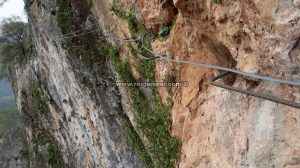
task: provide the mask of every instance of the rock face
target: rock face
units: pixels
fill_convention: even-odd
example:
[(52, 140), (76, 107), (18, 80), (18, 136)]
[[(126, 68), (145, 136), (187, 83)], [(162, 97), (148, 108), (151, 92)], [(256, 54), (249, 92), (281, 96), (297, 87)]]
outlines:
[[(188, 65), (173, 65), (168, 63), (157, 61), (157, 79), (165, 79), (165, 75), (160, 72), (176, 69), (181, 81), (189, 81), (190, 85), (186, 87), (174, 89), (172, 116), (172, 133), (182, 139), (182, 154), (179, 167), (285, 167), (300, 167), (299, 141), (299, 124), (300, 110), (241, 94), (214, 87), (209, 85), (215, 71), (205, 69)], [(241, 1), (225, 0), (218, 4), (214, 4), (209, 1), (194, 1), (174, 0), (174, 4), (179, 12), (177, 20), (167, 41), (162, 43), (156, 42), (154, 47), (158, 52), (169, 53), (176, 56), (182, 60), (188, 60), (201, 63), (214, 64), (230, 67), (236, 61), (236, 67), (241, 70), (253, 73), (257, 73), (295, 80), (299, 79), (299, 59), (298, 42), (300, 35), (299, 23), (300, 13), (296, 1), (279, 1), (275, 0), (265, 1)], [(256, 82), (252, 79), (246, 79), (238, 75), (233, 85), (239, 87), (260, 92), (268, 92), (280, 97), (299, 102), (299, 88), (262, 81)], [(164, 95), (163, 89), (160, 94)]]
[[(174, 0), (128, 1), (120, 1), (120, 9), (135, 10), (136, 17), (149, 30), (157, 33), (160, 27), (173, 23), (170, 35), (162, 40), (153, 41), (152, 48), (155, 53), (166, 55), (171, 58), (234, 68), (247, 72), (296, 80), (300, 79), (299, 63), (300, 57), (300, 18), (299, 1), (285, 0), (244, 0), (240, 1), (224, 0), (213, 4), (211, 0)], [(173, 105), (170, 113), (172, 121), (170, 132), (182, 141), (181, 156), (177, 161), (173, 161), (177, 167), (185, 168), (192, 167), (228, 167), (295, 168), (300, 166), (300, 110), (253, 97), (214, 87), (209, 84), (210, 80), (220, 72), (188, 65), (183, 65), (157, 60), (155, 79), (160, 82), (167, 80), (188, 81), (190, 86), (171, 89)], [(88, 86), (84, 85), (80, 79), (80, 73), (76, 69), (83, 66), (84, 73), (91, 73), (90, 69), (82, 64), (73, 64), (83, 61), (79, 59), (75, 61), (76, 53), (68, 53), (59, 43), (48, 37), (62, 35), (49, 9), (57, 9), (54, 2), (46, 0), (42, 2), (44, 6), (35, 1), (29, 9), (30, 31), (38, 55), (26, 63), (16, 65), (15, 70), (11, 73), (15, 80), (14, 86), (19, 108), (24, 110), (24, 106), (34, 106), (32, 89), (37, 85), (33, 81), (43, 81), (43, 99), (47, 98), (49, 110), (46, 114), (31, 115), (38, 119), (40, 127), (48, 129), (47, 134), (58, 147), (64, 163), (70, 167), (145, 167), (129, 145), (125, 134), (123, 121), (114, 111), (122, 101), (124, 110), (132, 125), (136, 128), (136, 116), (131, 110), (132, 105), (128, 97), (126, 89), (99, 85), (100, 81), (95, 79), (90, 81)], [(115, 1), (93, 0), (92, 10), (101, 30), (105, 33), (121, 39), (130, 37), (130, 27), (127, 22), (113, 15), (111, 11)], [(300, 103), (300, 88), (263, 81), (259, 81), (241, 76), (233, 76), (224, 80), (224, 82), (244, 89), (267, 93)], [(108, 41), (119, 47), (121, 60), (129, 60), (133, 74), (138, 77), (135, 57), (131, 57), (128, 43), (110, 39)], [(98, 65), (105, 69), (102, 79), (115, 81), (116, 75), (107, 60)], [(165, 88), (158, 88), (161, 98), (167, 101), (170, 90)], [(34, 141), (32, 127), (27, 128), (29, 140)], [(146, 137), (138, 133), (146, 147), (149, 145)], [(28, 98), (24, 105), (24, 97)]]
[[(63, 162), (62, 167), (143, 167), (142, 163), (133, 152), (132, 148), (128, 144), (126, 134), (124, 133), (123, 120), (117, 113), (116, 109), (119, 108), (120, 101), (117, 89), (113, 86), (101, 86), (101, 80), (92, 78), (89, 84), (84, 83), (84, 73), (92, 73), (90, 72), (78, 72), (74, 63), (78, 55), (72, 55), (62, 48), (61, 40), (55, 36), (61, 36), (61, 32), (56, 24), (55, 17), (49, 11), (55, 9), (55, 2), (51, 1), (44, 1), (39, 3), (35, 1), (31, 3), (28, 10), (29, 24), (28, 32), (29, 32), (31, 39), (26, 40), (31, 42), (35, 49), (36, 55), (25, 63), (17, 63), (15, 67), (11, 70), (11, 75), (14, 80), (14, 88), (18, 106), (30, 119), (32, 123), (28, 124), (26, 129), (29, 143), (39, 146), (41, 137), (46, 137), (49, 139), (44, 143), (51, 143), (51, 148), (48, 144), (48, 157), (42, 165), (31, 165), (35, 167), (46, 167)], [(114, 75), (108, 62), (104, 62), (101, 66), (106, 68), (102, 75), (103, 80), (114, 79)], [(59, 160), (51, 164), (52, 154), (56, 151), (60, 153), (52, 157)], [(42, 144), (40, 148), (45, 148)], [(82, 63), (82, 67), (86, 66)], [(47, 155), (47, 145), (46, 150)]]
[(171, 0), (152, 0), (148, 1), (136, 0), (135, 2), (134, 0), (135, 8), (136, 12), (139, 19), (142, 21), (146, 28), (151, 30), (157, 33), (162, 26), (167, 26), (165, 25), (171, 24), (174, 18), (177, 13), (177, 9), (174, 6)]

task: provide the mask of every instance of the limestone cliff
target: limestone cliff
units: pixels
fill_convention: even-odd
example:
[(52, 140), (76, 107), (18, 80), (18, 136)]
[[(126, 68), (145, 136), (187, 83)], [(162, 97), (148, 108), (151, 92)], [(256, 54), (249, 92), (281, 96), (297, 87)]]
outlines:
[[(88, 0), (84, 1), (58, 0), (35, 0), (26, 2), (29, 23), (27, 36), (28, 60), (15, 64), (10, 73), (14, 80), (14, 88), (19, 108), (30, 118), (26, 128), (29, 142), (42, 149), (30, 148), (32, 154), (46, 160), (41, 166), (82, 167), (214, 167), (232, 167), (291, 168), (300, 167), (300, 126), (299, 122), (300, 110), (272, 102), (214, 87), (209, 84), (210, 80), (220, 72), (189, 65), (184, 65), (158, 60), (145, 61), (140, 59), (139, 54), (148, 57), (153, 56), (142, 47), (145, 45), (156, 53), (177, 59), (235, 68), (247, 72), (288, 79), (300, 80), (299, 66), (300, 6), (299, 0), (236, 0), (151, 0), (147, 1), (137, 0)], [(297, 87), (236, 76), (224, 80), (227, 84), (246, 89), (268, 93), (296, 102), (300, 101), (300, 91)], [(189, 87), (168, 88), (116, 87), (116, 81), (133, 82), (189, 81)]]

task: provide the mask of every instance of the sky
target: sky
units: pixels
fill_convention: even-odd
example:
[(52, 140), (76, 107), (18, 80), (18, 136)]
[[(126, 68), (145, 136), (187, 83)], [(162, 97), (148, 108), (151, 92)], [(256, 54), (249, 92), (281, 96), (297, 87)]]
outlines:
[(13, 16), (17, 16), (21, 17), (23, 21), (27, 21), (26, 14), (25, 16), (24, 4), (23, 0), (9, 0), (2, 6), (4, 7), (0, 7), (0, 21), (5, 18)]

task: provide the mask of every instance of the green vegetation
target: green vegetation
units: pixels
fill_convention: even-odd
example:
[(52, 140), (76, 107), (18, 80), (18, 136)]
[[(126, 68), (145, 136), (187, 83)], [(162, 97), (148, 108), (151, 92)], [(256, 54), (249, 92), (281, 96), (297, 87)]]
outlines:
[(138, 32), (139, 28), (139, 27), (143, 26), (136, 20), (135, 16), (132, 11), (129, 11), (125, 12), (121, 11), (119, 6), (115, 5), (114, 5), (111, 10), (114, 14), (120, 18), (121, 18), (127, 21), (128, 22), (128, 26), (131, 33), (133, 34)]
[(116, 113), (121, 117), (124, 124), (125, 131), (127, 136), (127, 139), (130, 145), (134, 150), (136, 153), (146, 166), (150, 167), (154, 167), (153, 163), (144, 146), (142, 141), (134, 128), (131, 123), (127, 115), (123, 112), (121, 103), (120, 105), (119, 103), (119, 109), (116, 109)]
[(40, 95), (40, 91), (39, 88), (35, 88), (31, 90), (33, 91), (31, 93), (33, 94), (30, 94), (34, 97), (38, 97)]
[(164, 37), (168, 36), (170, 34), (170, 30), (171, 30), (169, 26), (165, 26), (161, 27), (159, 32), (159, 36)]
[(26, 161), (26, 165), (25, 166), (26, 168), (30, 168), (32, 157), (32, 153), (31, 153), (27, 150), (23, 149), (20, 153), (23, 160), (24, 158)]
[(47, 149), (49, 157), (48, 155), (48, 164), (55, 168), (61, 167), (60, 166), (56, 158), (56, 154), (57, 150), (56, 150), (55, 146), (54, 146), (51, 144), (49, 144)]
[(2, 79), (5, 75), (6, 77), (6, 73), (5, 66), (4, 65), (0, 63), (0, 79)]
[(10, 129), (11, 127), (17, 123), (18, 110), (17, 109), (15, 106), (11, 105), (12, 106), (0, 107), (0, 139), (4, 135), (6, 131)]
[(64, 50), (67, 50), (70, 45), (70, 43), (71, 43), (69, 39), (65, 39), (61, 41), (61, 45)]
[[(27, 94), (25, 90), (21, 92), (21, 101), (22, 109), (23, 113), (26, 113), (31, 124), (33, 141), (34, 144), (32, 149), (23, 149), (23, 158), (27, 160), (26, 163), (31, 161), (40, 163), (44, 165), (48, 164), (55, 168), (62, 168), (64, 164), (59, 155), (60, 154), (55, 143), (51, 141), (51, 137), (49, 134), (48, 130), (43, 128), (41, 123), (39, 123), (41, 120), (39, 113), (46, 115), (49, 111), (48, 102), (49, 101), (48, 94), (49, 94), (47, 89), (41, 80), (36, 80), (32, 85), (31, 94)], [(47, 154), (45, 158), (44, 150), (40, 149), (46, 149)], [(39, 148), (43, 146), (44, 148)]]
[(0, 37), (0, 60), (2, 64), (2, 65), (6, 65), (16, 60), (23, 60), (25, 53), (25, 48), (22, 42), (23, 42), (23, 32), (25, 28), (26, 24), (20, 20), (21, 19), (16, 17), (13, 17), (5, 19), (1, 22), (0, 28), (1, 32)]
[(211, 0), (212, 3), (219, 4), (221, 0)]
[[(173, 163), (170, 161), (177, 159), (179, 156), (179, 150), (180, 144), (176, 138), (172, 137), (169, 132), (170, 123), (169, 114), (170, 109), (171, 105), (166, 105), (161, 102), (160, 98), (156, 89), (153, 89), (153, 94), (151, 98), (151, 101), (155, 102), (155, 108), (153, 109), (150, 108), (148, 102), (139, 89), (140, 88), (130, 88), (130, 96), (132, 100), (134, 109), (137, 113), (137, 116), (139, 127), (151, 142), (151, 146), (150, 148), (152, 157), (155, 161), (155, 167), (172, 167)], [(131, 72), (128, 60), (123, 63), (120, 60), (118, 50), (110, 45), (107, 46), (112, 64), (113, 64), (121, 79), (126, 82), (134, 82), (136, 81)], [(127, 123), (126, 129), (128, 138), (131, 145), (144, 162), (148, 165), (150, 161), (144, 150), (141, 146), (142, 145), (137, 134), (136, 134), (134, 129), (129, 127)], [(154, 78), (154, 76), (150, 73), (146, 73), (143, 75), (149, 75), (149, 77)]]
[(36, 104), (37, 109), (40, 113), (45, 114), (49, 111), (48, 103), (47, 102), (49, 101), (47, 97), (47, 90), (43, 84), (42, 81), (38, 80), (35, 84), (36, 85), (32, 88), (31, 93), (32, 98)]
[(6, 72), (6, 69), (7, 70), (11, 71), (15, 64), (18, 63), (28, 61), (29, 59), (37, 54), (35, 47), (32, 41), (31, 36), (26, 33), (25, 29), (26, 25), (20, 18), (16, 17), (12, 17), (3, 20), (0, 25), (0, 78), (4, 76), (10, 72)]
[[(140, 138), (128, 119), (124, 114), (123, 119), (128, 141), (144, 163), (150, 167), (174, 167), (174, 162), (179, 156), (180, 142), (175, 138), (171, 136), (169, 132), (170, 124), (170, 118), (169, 113), (171, 104), (163, 104), (156, 88), (152, 88), (152, 96), (149, 98), (145, 98), (139, 88), (129, 88), (129, 95), (132, 100), (134, 109), (137, 113), (138, 129), (143, 131), (152, 144), (149, 149), (150, 155), (147, 152)], [(137, 81), (131, 71), (129, 60), (120, 61), (119, 50), (110, 44), (97, 42), (99, 39), (96, 33), (74, 38), (63, 48), (67, 49), (70, 55), (79, 55), (85, 66), (92, 69), (94, 67), (98, 67), (103, 64), (106, 59), (105, 57), (99, 57), (99, 53), (104, 53), (109, 55), (112, 64), (123, 82), (133, 82)], [(144, 26), (138, 22), (133, 12), (133, 11), (124, 12), (117, 6), (113, 6), (112, 11), (119, 17), (127, 21), (129, 29), (133, 38), (143, 35), (144, 39), (144, 46), (150, 48), (151, 41), (157, 38), (157, 36), (146, 30)], [(64, 34), (71, 31), (71, 27), (76, 27), (78, 23), (74, 22), (70, 8), (70, 0), (59, 0), (58, 3), (59, 10), (51, 13), (56, 16), (59, 26)], [(143, 61), (137, 58), (135, 63), (137, 72), (139, 73), (143, 81), (155, 82), (155, 61)], [(137, 57), (138, 53), (146, 57), (153, 56), (144, 49), (141, 42), (136, 43), (131, 45), (130, 50), (133, 57)], [(169, 34), (171, 28), (163, 28), (160, 34), (165, 37)], [(88, 80), (85, 76), (79, 75), (79, 80), (83, 83), (88, 85)], [(149, 105), (149, 101), (154, 103), (156, 107), (152, 108)], [(66, 2), (63, 4), (60, 2)]]
[[(161, 99), (156, 88), (152, 88), (152, 96), (149, 98), (145, 98), (139, 88), (129, 88), (130, 92), (129, 94), (133, 103), (133, 107), (137, 113), (138, 130), (142, 130), (151, 143), (150, 152), (153, 162), (153, 164), (148, 167), (174, 167), (174, 161), (179, 158), (180, 154), (179, 150), (180, 148), (180, 142), (174, 137), (170, 136), (169, 130), (171, 123), (169, 114), (172, 103), (166, 104), (162, 103)], [(130, 52), (133, 57), (137, 58), (138, 53), (146, 57), (154, 56), (143, 48), (144, 47), (150, 48), (151, 42), (158, 37), (145, 29), (144, 26), (137, 21), (132, 11), (122, 12), (116, 4), (111, 10), (119, 17), (126, 20), (127, 20), (132, 37), (139, 36), (143, 36), (144, 44), (137, 42), (135, 46), (129, 45)], [(132, 74), (128, 59), (122, 62), (119, 57), (119, 53), (117, 49), (110, 45), (107, 45), (108, 51), (112, 63), (119, 75), (122, 81), (127, 82), (135, 82), (136, 80)], [(138, 59), (136, 59), (136, 69), (142, 78), (142, 81), (155, 82), (155, 61), (145, 61)], [(129, 137), (129, 141), (137, 153), (148, 166), (150, 161), (150, 160), (141, 146), (138, 135), (136, 134), (134, 129), (127, 129), (126, 130)], [(169, 27), (161, 29), (160, 35), (163, 36), (167, 36), (170, 31)], [(149, 101), (155, 104), (154, 108), (149, 107)]]
[(93, 1), (91, 0), (87, 0), (87, 5), (90, 12), (91, 12), (91, 10), (93, 6)]
[(58, 9), (57, 11), (52, 11), (51, 13), (56, 16), (56, 19), (58, 23), (58, 25), (63, 33), (67, 33), (71, 28), (72, 20), (72, 15), (73, 15), (71, 6), (70, 1), (66, 0), (57, 0), (57, 4), (59, 8)]

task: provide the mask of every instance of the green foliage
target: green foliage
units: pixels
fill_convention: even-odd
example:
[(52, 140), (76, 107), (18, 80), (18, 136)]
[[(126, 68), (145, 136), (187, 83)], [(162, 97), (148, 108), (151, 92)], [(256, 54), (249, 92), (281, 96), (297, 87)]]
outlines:
[(25, 48), (23, 44), (23, 32), (25, 28), (26, 24), (20, 20), (21, 19), (16, 17), (13, 17), (5, 19), (1, 22), (0, 29), (0, 33), (1, 31), (0, 38), (0, 62), (2, 66), (1, 67), (1, 75), (5, 74), (6, 67), (12, 62), (16, 60), (20, 61), (24, 59), (25, 53)]
[(91, 11), (91, 9), (93, 6), (93, 1), (91, 0), (87, 0), (88, 9)]
[(48, 112), (49, 110), (49, 108), (47, 102), (45, 100), (41, 100), (39, 103), (38, 108), (39, 111), (44, 114)]
[[(169, 130), (170, 124), (169, 113), (171, 105), (165, 105), (162, 103), (156, 90), (153, 90), (153, 95), (151, 99), (155, 104), (155, 108), (153, 109), (150, 108), (148, 102), (139, 89), (140, 88), (131, 88), (129, 93), (133, 103), (133, 107), (137, 113), (137, 120), (139, 128), (147, 137), (151, 141), (151, 146), (150, 148), (152, 156), (156, 162), (156, 166), (153, 166), (151, 160), (148, 155), (144, 148), (142, 143), (139, 138), (131, 124), (125, 124), (125, 129), (128, 137), (128, 141), (141, 159), (144, 163), (150, 167), (173, 167), (173, 163), (171, 161), (178, 158), (179, 154), (180, 144), (178, 140), (170, 135)], [(123, 82), (134, 82), (136, 81), (132, 74), (128, 61), (122, 63), (120, 59), (118, 50), (111, 45), (106, 45), (105, 49), (106, 48), (109, 54), (112, 63), (119, 75)], [(154, 71), (155, 65), (153, 61), (151, 62), (142, 62), (138, 64), (137, 69), (147, 80), (151, 81), (155, 81)], [(149, 42), (151, 34), (145, 34), (145, 45), (150, 45)], [(140, 52), (146, 55), (149, 54), (140, 47)], [(133, 56), (136, 52), (137, 49), (131, 48)]]
[(63, 41), (62, 39), (61, 45), (63, 49), (67, 50), (71, 43), (69, 39), (64, 39)]
[(30, 168), (32, 158), (32, 154), (26, 149), (24, 149), (20, 151), (21, 158), (24, 159), (25, 159), (26, 163), (26, 168)]
[[(34, 107), (38, 108), (34, 110), (38, 110), (40, 113), (45, 114), (48, 112), (49, 112), (48, 101), (47, 95), (48, 93), (47, 89), (43, 84), (41, 80), (37, 80), (35, 83), (35, 87), (31, 90), (32, 101), (34, 102), (31, 102), (37, 105)], [(25, 110), (27, 109), (22, 109), (23, 112), (27, 111)]]
[(5, 75), (6, 77), (6, 70), (4, 65), (0, 63), (0, 79), (2, 79)]
[(160, 28), (159, 32), (159, 36), (164, 37), (168, 36), (170, 33), (170, 27), (166, 26), (164, 26)]
[(132, 34), (138, 32), (139, 23), (136, 19), (134, 13), (131, 11), (124, 12), (120, 10), (120, 9), (117, 5), (113, 5), (111, 11), (118, 17), (123, 19), (127, 21), (129, 29)]
[(219, 4), (221, 0), (211, 0), (212, 3)]
[(23, 47), (22, 43), (18, 42), (14, 42), (16, 43), (4, 43), (0, 44), (0, 51), (1, 61), (3, 64), (7, 64), (17, 59), (21, 60), (24, 55), (23, 48)]
[(18, 116), (18, 112), (17, 108), (13, 105), (9, 106), (3, 107), (0, 107), (0, 138), (4, 135), (7, 130), (9, 130), (12, 126), (16, 124), (17, 116)]
[(125, 20), (126, 20), (126, 14), (122, 11), (121, 11), (119, 6), (115, 5), (113, 5), (111, 9), (111, 10), (116, 16)]
[(63, 33), (67, 33), (67, 32), (70, 28), (71, 20), (72, 12), (68, 10), (63, 10), (65, 11), (58, 11), (56, 15), (57, 19), (58, 25), (61, 29)]
[(169, 114), (170, 109), (170, 105), (166, 105), (161, 102), (158, 97), (158, 93), (153, 93), (152, 99), (155, 103), (155, 108), (153, 109), (150, 108), (147, 101), (143, 96), (141, 92), (137, 89), (131, 92), (131, 98), (133, 102), (133, 106), (138, 113), (138, 121), (140, 129), (142, 129), (144, 133), (147, 137), (151, 143), (151, 147), (150, 148), (154, 158), (157, 162), (157, 167), (172, 167), (174, 166), (171, 161), (178, 158), (180, 155), (179, 151), (180, 147), (180, 142), (176, 138), (171, 136), (169, 132), (170, 123)]
[(52, 166), (51, 167), (55, 168), (59, 168), (62, 167), (62, 163), (61, 165), (59, 158), (58, 160), (57, 150), (55, 146), (51, 144), (49, 144), (47, 149), (48, 153), (48, 164)]
[(87, 84), (88, 82), (87, 76), (86, 78), (83, 74), (81, 77), (80, 75), (80, 82), (83, 84)]
[(107, 52), (109, 54), (110, 58), (111, 61), (116, 70), (120, 76), (122, 80), (122, 81), (127, 82), (135, 82), (135, 80), (131, 73), (131, 72), (128, 60), (127, 62), (126, 60), (123, 64), (120, 60), (119, 55), (119, 51), (116, 47), (115, 49), (111, 44), (106, 44), (103, 46), (103, 50)]
[[(170, 123), (169, 112), (172, 104), (167, 105), (163, 104), (156, 88), (152, 88), (152, 95), (150, 99), (155, 105), (154, 109), (150, 108), (149, 103), (149, 97), (147, 100), (139, 89), (140, 88), (130, 88), (130, 96), (133, 103), (133, 107), (137, 113), (137, 118), (138, 126), (143, 132), (149, 140), (151, 144), (150, 151), (154, 161), (155, 167), (172, 167), (174, 166), (172, 161), (177, 160), (179, 156), (180, 142), (175, 138), (171, 136), (169, 132)], [(144, 26), (137, 21), (132, 11), (122, 12), (116, 3), (112, 8), (112, 12), (117, 16), (127, 21), (132, 37), (138, 35), (143, 36), (144, 45), (141, 42), (137, 43), (137, 48), (136, 48), (129, 44), (131, 55), (135, 57), (138, 53), (146, 57), (154, 56), (143, 48), (144, 47), (151, 48), (151, 41), (157, 38), (154, 34), (146, 30)], [(118, 55), (118, 51), (111, 55), (111, 60), (116, 70), (123, 81), (128, 82), (136, 81), (132, 74), (128, 61), (122, 63)], [(155, 82), (155, 61), (143, 61), (137, 58), (136, 63), (136, 69), (144, 81)], [(138, 137), (132, 136), (128, 130), (131, 139), (130, 141), (134, 148), (140, 145), (138, 142)], [(163, 27), (160, 32), (160, 36), (166, 37), (170, 32), (170, 27)], [(137, 153), (139, 153), (139, 149)], [(141, 159), (145, 161), (145, 159)]]
[(1, 24), (0, 28), (1, 30), (1, 36), (0, 43), (6, 42), (11, 43), (17, 42), (21, 42), (24, 30), (26, 25), (20, 18), (16, 17), (10, 17), (12, 18), (7, 18), (2, 21)]
[(125, 114), (126, 117), (124, 123), (125, 123), (124, 126), (126, 132), (127, 138), (127, 139), (129, 143), (142, 161), (149, 167), (153, 167), (153, 165), (152, 161), (145, 148), (139, 136), (131, 124), (129, 120)]
[(125, 15), (126, 17), (126, 19), (128, 23), (129, 29), (131, 33), (137, 33), (138, 29), (138, 22), (135, 17), (134, 13), (131, 11), (127, 11)]
[[(142, 79), (148, 82), (155, 82), (155, 63), (152, 59), (152, 61), (146, 61), (139, 59), (138, 58), (136, 66), (138, 73), (144, 78)], [(145, 33), (143, 33), (144, 43), (143, 45), (148, 48), (151, 48), (151, 40), (155, 38), (153, 34), (145, 31)], [(145, 57), (153, 57), (151, 56), (153, 55), (143, 48), (142, 43), (139, 43), (138, 46), (138, 52)]]
[(38, 145), (43, 146), (47, 144), (48, 143), (49, 143), (48, 139), (42, 137), (38, 139)]
[(31, 95), (34, 97), (38, 97), (40, 95), (40, 91), (39, 88), (34, 88), (33, 90), (32, 88)]
[(55, 13), (56, 19), (61, 30), (64, 34), (68, 32), (70, 30), (72, 22), (72, 17), (73, 15), (71, 5), (69, 1), (67, 0), (59, 0), (57, 1), (58, 9)]
[(54, 153), (56, 150), (54, 146), (50, 144), (49, 144), (47, 149), (48, 153)]

